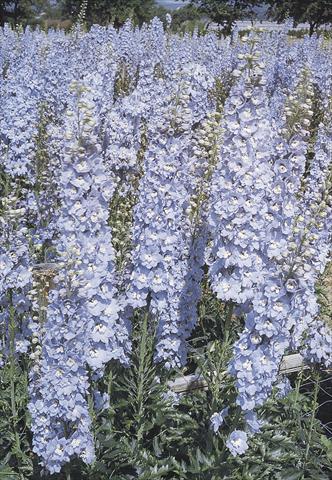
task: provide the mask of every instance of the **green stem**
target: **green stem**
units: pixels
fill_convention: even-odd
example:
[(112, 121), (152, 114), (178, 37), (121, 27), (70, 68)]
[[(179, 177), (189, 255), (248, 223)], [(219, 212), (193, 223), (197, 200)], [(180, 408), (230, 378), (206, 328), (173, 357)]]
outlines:
[(139, 357), (138, 380), (137, 396), (138, 414), (138, 421), (137, 440), (139, 444), (143, 437), (143, 432), (144, 400), (144, 385), (145, 367), (146, 351), (146, 347), (148, 331), (148, 321), (149, 313), (148, 307), (144, 315), (141, 333), (141, 337), (139, 349)]
[(318, 373), (315, 377), (315, 385), (314, 390), (313, 405), (310, 422), (309, 432), (307, 442), (305, 456), (304, 467), (304, 469), (306, 465), (308, 460), (311, 444), (313, 429), (315, 418), (316, 411), (318, 406), (318, 401), (317, 403), (319, 391), (319, 378)]
[(70, 466), (67, 464), (65, 468), (65, 472), (66, 480), (71, 480)]
[(295, 405), (297, 404), (299, 395), (300, 387), (300, 386), (302, 382), (303, 372), (303, 368), (301, 368), (299, 375), (296, 382), (295, 389), (295, 397), (294, 401)]
[(226, 344), (228, 342), (230, 334), (231, 322), (235, 304), (231, 301), (227, 303), (225, 309), (226, 315), (224, 325), (224, 343)]
[(110, 398), (111, 397), (113, 385), (113, 373), (111, 368), (108, 375), (107, 392)]
[(294, 404), (296, 419), (295, 419), (298, 426), (299, 432), (301, 429), (301, 413), (300, 415), (299, 410), (297, 407), (299, 401), (300, 389), (302, 383), (303, 377), (303, 366), (300, 371), (299, 375), (296, 382), (295, 389), (295, 393)]
[[(10, 346), (9, 362), (10, 374), (10, 396), (11, 406), (12, 426), (14, 435), (15, 443), (15, 450), (20, 453), (21, 449), (19, 433), (17, 430), (18, 416), (16, 405), (16, 396), (15, 379), (16, 375), (15, 354), (15, 335), (16, 331), (15, 318), (15, 310), (13, 306), (9, 307), (10, 320), (9, 324)], [(18, 456), (17, 461), (20, 467), (20, 459)], [(10, 294), (10, 304), (12, 299)]]

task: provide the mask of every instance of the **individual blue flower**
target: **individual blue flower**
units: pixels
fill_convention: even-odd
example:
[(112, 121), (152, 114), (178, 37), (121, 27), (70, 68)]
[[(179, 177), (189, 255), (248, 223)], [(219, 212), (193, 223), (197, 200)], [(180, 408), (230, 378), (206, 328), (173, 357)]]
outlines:
[(224, 420), (227, 416), (229, 411), (229, 407), (227, 407), (225, 408), (219, 412), (216, 412), (212, 415), (210, 419), (211, 425), (215, 433), (219, 430), (220, 426), (224, 423)]
[(238, 430), (234, 430), (229, 436), (226, 442), (226, 445), (229, 450), (234, 457), (239, 456), (237, 455), (242, 455), (246, 452), (249, 447), (247, 441), (247, 435), (244, 431)]
[(247, 425), (251, 433), (259, 433), (264, 423), (263, 420), (259, 419), (258, 418), (256, 413), (252, 411), (247, 411), (249, 412), (245, 412), (244, 417)]

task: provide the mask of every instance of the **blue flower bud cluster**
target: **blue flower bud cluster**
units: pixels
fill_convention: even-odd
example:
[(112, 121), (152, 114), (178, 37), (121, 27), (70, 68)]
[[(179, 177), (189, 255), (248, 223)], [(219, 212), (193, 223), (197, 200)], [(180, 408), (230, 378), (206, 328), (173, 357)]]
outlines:
[(332, 333), (331, 328), (322, 322), (317, 322), (308, 329), (306, 337), (306, 345), (302, 348), (301, 353), (307, 361), (311, 363), (323, 365), (326, 369), (330, 369), (332, 365)]

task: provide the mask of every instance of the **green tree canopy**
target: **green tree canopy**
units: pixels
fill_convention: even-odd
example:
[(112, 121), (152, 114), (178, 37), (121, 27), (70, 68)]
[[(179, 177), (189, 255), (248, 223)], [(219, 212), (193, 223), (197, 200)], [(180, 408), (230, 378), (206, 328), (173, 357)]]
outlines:
[[(127, 18), (131, 18), (136, 23), (140, 25), (145, 21), (150, 19), (153, 15), (155, 10), (155, 0), (88, 0), (87, 4), (85, 20), (90, 24), (96, 23), (101, 24), (115, 23), (116, 28), (125, 22)], [(62, 12), (64, 17), (76, 20), (81, 8), (82, 0), (61, 0)]]
[(172, 14), (172, 26), (173, 30), (178, 31), (182, 28), (186, 26), (190, 22), (199, 22), (202, 15), (196, 7), (191, 4), (188, 4), (181, 8), (176, 9)]
[(21, 23), (27, 23), (33, 19), (34, 19), (43, 12), (47, 12), (51, 9), (50, 5), (49, 0), (0, 0), (0, 25), (3, 25), (5, 23), (10, 23), (14, 25)]
[(310, 35), (317, 30), (319, 26), (332, 22), (332, 0), (268, 0), (267, 2), (270, 6), (269, 14), (271, 18), (279, 22), (283, 21), (289, 17), (293, 18), (295, 26), (301, 23), (309, 23), (310, 27)]
[(236, 21), (248, 16), (253, 13), (253, 6), (263, 3), (259, 0), (191, 0), (191, 4), (198, 7), (199, 11), (205, 14), (215, 23), (222, 27), (223, 34), (228, 36), (231, 32)]
[(1, 25), (8, 22), (8, 23), (17, 24), (23, 19), (27, 18), (31, 15), (32, 1), (30, 0), (0, 0), (0, 21)]

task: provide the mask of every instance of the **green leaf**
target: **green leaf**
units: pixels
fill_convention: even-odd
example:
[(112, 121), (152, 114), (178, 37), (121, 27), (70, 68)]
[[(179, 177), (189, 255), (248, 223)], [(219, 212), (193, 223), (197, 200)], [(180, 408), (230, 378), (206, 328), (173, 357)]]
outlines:
[(0, 465), (0, 480), (15, 480), (19, 479), (19, 475), (16, 473), (9, 467), (5, 465)]
[(327, 456), (332, 462), (332, 440), (327, 438), (325, 435), (321, 435), (320, 438), (320, 440), (322, 444), (326, 449)]
[(288, 469), (281, 471), (278, 478), (281, 480), (301, 480), (301, 479), (303, 475), (303, 471), (299, 471), (298, 469), (292, 468), (288, 468)]

